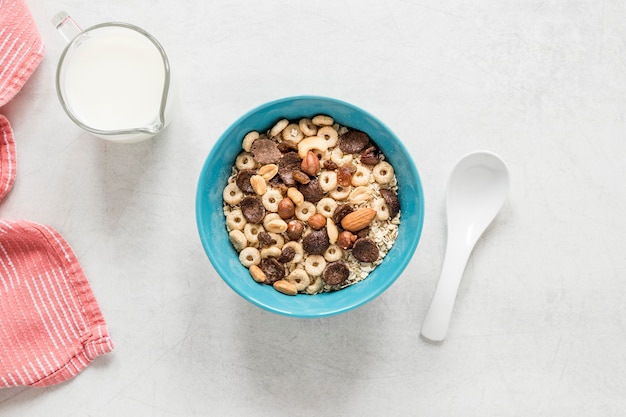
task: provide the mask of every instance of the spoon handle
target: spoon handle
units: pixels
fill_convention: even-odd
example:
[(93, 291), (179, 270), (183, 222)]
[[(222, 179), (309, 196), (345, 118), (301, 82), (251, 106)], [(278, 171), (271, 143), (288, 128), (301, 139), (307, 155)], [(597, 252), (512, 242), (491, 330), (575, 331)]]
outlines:
[(456, 243), (458, 241), (449, 239), (448, 242), (441, 274), (429, 309), (422, 326), (421, 333), (424, 337), (432, 341), (440, 342), (444, 340), (446, 335), (454, 305), (458, 289), (464, 270), (472, 248), (465, 245)]

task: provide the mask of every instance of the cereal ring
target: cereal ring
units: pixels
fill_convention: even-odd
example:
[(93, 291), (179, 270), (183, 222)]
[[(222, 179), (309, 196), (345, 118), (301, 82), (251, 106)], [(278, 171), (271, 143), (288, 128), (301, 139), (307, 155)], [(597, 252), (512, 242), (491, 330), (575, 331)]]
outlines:
[(332, 244), (324, 253), (323, 255), (325, 260), (329, 262), (333, 262), (338, 260), (342, 258), (343, 256), (343, 252), (342, 248), (335, 244)]
[(334, 119), (328, 115), (324, 115), (320, 114), (312, 118), (312, 121), (315, 125), (320, 126), (332, 126), (334, 123)]
[(319, 182), (321, 187), (324, 192), (328, 192), (336, 188), (337, 184), (337, 176), (336, 172), (332, 171), (325, 171), (320, 172), (319, 178)]
[(304, 262), (304, 267), (307, 273), (311, 276), (316, 277), (322, 275), (324, 269), (326, 265), (326, 261), (322, 255), (308, 255)]
[(355, 173), (353, 174), (351, 182), (353, 186), (364, 186), (369, 184), (370, 176), (370, 171), (366, 167), (362, 165), (358, 165)]
[(306, 118), (302, 118), (299, 122), (299, 127), (302, 132), (305, 136), (315, 136), (317, 133), (318, 128), (317, 127), (310, 119)]
[(230, 212), (226, 217), (226, 223), (228, 230), (243, 230), (247, 222), (241, 210), (237, 209)]
[(295, 285), (296, 289), (299, 291), (303, 291), (310, 285), (311, 281), (310, 277), (306, 271), (302, 269), (298, 268), (293, 270), (285, 279)]
[(352, 162), (353, 158), (354, 157), (350, 154), (344, 154), (342, 150), (337, 147), (337, 148), (333, 149), (331, 153), (331, 157), (330, 159), (339, 166), (347, 165), (348, 164)]
[(297, 206), (296, 205), (295, 212), (296, 216), (299, 220), (306, 221), (310, 218), (309, 217), (316, 213), (316, 208), (314, 204), (308, 201), (304, 201), (301, 205)]
[(245, 248), (247, 246), (248, 242), (244, 234), (241, 230), (233, 230), (229, 232), (229, 239), (231, 243), (237, 252), (239, 252)]
[(338, 185), (335, 189), (329, 192), (329, 194), (333, 199), (338, 200), (343, 200), (349, 197), (349, 193), (350, 194), (352, 189), (350, 186), (346, 187), (343, 187)]
[(271, 258), (279, 258), (282, 252), (279, 248), (272, 246), (273, 247), (264, 248), (260, 250), (260, 255), (262, 259)]
[(317, 277), (315, 281), (306, 288), (305, 291), (306, 293), (311, 295), (316, 294), (322, 290), (325, 284), (325, 283), (321, 277)]
[(284, 239), (280, 234), (276, 233), (269, 233), (270, 236), (272, 240), (271, 244), (275, 247), (282, 249), (284, 245)]
[(387, 204), (384, 199), (380, 198), (376, 198), (372, 203), (372, 207), (376, 212), (376, 219), (382, 221), (389, 219), (390, 215), (390, 213)]
[(335, 210), (338, 205), (334, 199), (326, 197), (321, 199), (316, 206), (316, 212), (321, 214), (327, 218), (331, 218)]
[(283, 249), (290, 247), (294, 249), (295, 253), (295, 254), (294, 258), (290, 261), (293, 263), (298, 263), (302, 261), (304, 255), (304, 251), (301, 243), (295, 241), (291, 241), (284, 244)]
[(256, 166), (256, 162), (251, 154), (247, 152), (241, 152), (237, 157), (235, 163), (237, 169), (241, 170), (254, 169)]
[(376, 165), (374, 167), (372, 173), (376, 182), (380, 184), (386, 184), (390, 182), (394, 176), (394, 170), (391, 164), (385, 161), (381, 161)]
[(283, 140), (292, 144), (296, 144), (301, 141), (304, 137), (303, 133), (300, 129), (298, 124), (292, 123), (285, 127), (282, 131), (282, 138)]
[(270, 137), (275, 137), (279, 135), (289, 124), (289, 121), (286, 119), (281, 119), (272, 127), (269, 133)]
[(262, 203), (265, 208), (269, 211), (274, 213), (278, 211), (278, 204), (283, 198), (282, 194), (279, 190), (275, 189), (268, 189), (262, 197)]
[(325, 139), (327, 144), (329, 148), (333, 147), (337, 144), (338, 138), (338, 132), (331, 126), (324, 126), (318, 129), (317, 136)]
[(227, 204), (232, 205), (237, 205), (243, 200), (244, 196), (243, 192), (239, 188), (235, 182), (229, 184), (224, 188), (223, 195), (223, 199)]
[(255, 244), (258, 243), (258, 235), (259, 233), (264, 231), (263, 227), (257, 224), (255, 224), (247, 223), (244, 228), (243, 232), (247, 241), (251, 243), (251, 244)]
[(257, 265), (261, 262), (261, 257), (260, 253), (256, 248), (250, 247), (245, 247), (239, 254), (239, 259), (242, 265), (248, 268), (253, 265)]
[(252, 144), (255, 140), (259, 138), (260, 134), (256, 131), (251, 131), (244, 136), (242, 143), (242, 148), (245, 152), (249, 153), (251, 149), (252, 145)]

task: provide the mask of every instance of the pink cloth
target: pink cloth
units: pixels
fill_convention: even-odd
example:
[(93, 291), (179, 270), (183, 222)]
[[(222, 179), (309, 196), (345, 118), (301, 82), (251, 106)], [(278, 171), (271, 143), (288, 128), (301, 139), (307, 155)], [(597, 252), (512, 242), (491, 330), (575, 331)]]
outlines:
[[(113, 346), (103, 317), (81, 267), (72, 249), (59, 233), (50, 227), (27, 221), (0, 221), (0, 388), (25, 385), (46, 386), (66, 381), (87, 367), (97, 356), (111, 351)], [(0, 108), (16, 95), (42, 60), (44, 47), (27, 5), (21, 0), (0, 0)], [(13, 132), (8, 120), (0, 113), (0, 201), (9, 192), (15, 180), (17, 164)]]
[(47, 226), (25, 221), (14, 222), (0, 221), (0, 336), (0, 387), (24, 385), (45, 386), (65, 381), (73, 377), (89, 365), (95, 357), (111, 351), (113, 346), (103, 317), (77, 258), (70, 247), (58, 232)]

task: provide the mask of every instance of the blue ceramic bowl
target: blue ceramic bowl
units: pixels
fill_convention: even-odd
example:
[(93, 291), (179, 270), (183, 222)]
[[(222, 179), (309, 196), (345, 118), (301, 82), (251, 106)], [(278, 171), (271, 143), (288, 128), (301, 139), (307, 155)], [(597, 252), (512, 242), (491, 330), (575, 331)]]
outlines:
[[(352, 310), (372, 300), (388, 288), (399, 276), (410, 261), (417, 246), (422, 229), (424, 214), (423, 192), (419, 176), (411, 157), (402, 143), (383, 123), (367, 112), (355, 106), (335, 99), (311, 96), (299, 96), (276, 100), (260, 106), (245, 114), (227, 129), (217, 141), (205, 162), (200, 175), (196, 198), (196, 219), (201, 241), (211, 263), (225, 282), (236, 292), (250, 302), (266, 310), (293, 317), (310, 318), (330, 316)], [(242, 137), (251, 130), (267, 131), (280, 119), (296, 120), (306, 116), (310, 118), (318, 114), (329, 114), (341, 125), (365, 131), (379, 147), (394, 167), (399, 186), (399, 197), (401, 209), (401, 220), (396, 242), (383, 261), (365, 280), (336, 292), (307, 295), (288, 296), (278, 292), (270, 286), (256, 283), (250, 276), (248, 270), (240, 264), (237, 253), (230, 243), (223, 213), (222, 191), (226, 184), (236, 157), (241, 151)]]

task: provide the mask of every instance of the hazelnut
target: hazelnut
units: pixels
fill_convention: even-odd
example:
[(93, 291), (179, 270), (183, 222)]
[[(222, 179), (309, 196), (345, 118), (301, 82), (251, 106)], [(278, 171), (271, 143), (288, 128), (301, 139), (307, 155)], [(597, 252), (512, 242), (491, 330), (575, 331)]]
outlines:
[(314, 176), (318, 174), (321, 168), (319, 159), (313, 151), (309, 151), (303, 160), (301, 164), (301, 170), (305, 173), (309, 175)]
[(290, 218), (294, 216), (295, 212), (295, 206), (291, 199), (287, 198), (283, 198), (278, 204), (278, 213), (281, 219), (285, 220)]
[(291, 240), (298, 240), (301, 236), (304, 229), (304, 225), (300, 221), (296, 220), (292, 220), (288, 222), (288, 224), (286, 232), (287, 237)]
[(356, 240), (357, 236), (348, 231), (342, 231), (339, 235), (336, 242), (337, 245), (344, 249), (349, 249), (353, 244)]
[(308, 222), (309, 226), (314, 230), (319, 230), (322, 228), (326, 225), (326, 219), (323, 215), (319, 213), (315, 213), (309, 217)]

